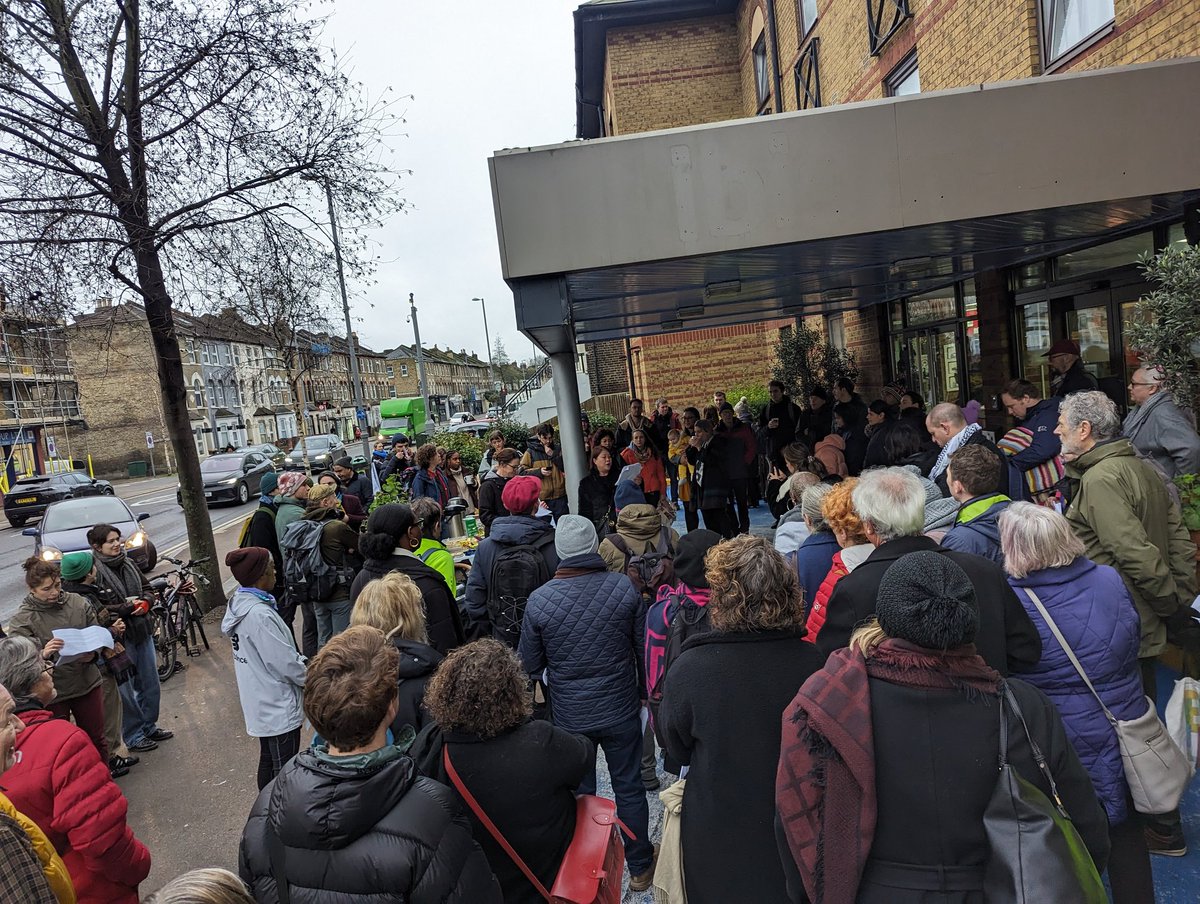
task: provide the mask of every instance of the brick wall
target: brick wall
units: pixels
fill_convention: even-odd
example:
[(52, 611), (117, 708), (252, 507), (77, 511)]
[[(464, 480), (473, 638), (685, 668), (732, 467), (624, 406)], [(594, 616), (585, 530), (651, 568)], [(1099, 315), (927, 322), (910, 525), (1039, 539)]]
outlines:
[(868, 401), (878, 396), (880, 390), (890, 379), (887, 359), (884, 354), (886, 331), (883, 318), (887, 308), (884, 304), (858, 311), (848, 311), (844, 313), (843, 323), (847, 350), (853, 354), (860, 373), (857, 383), (858, 390)]
[(593, 394), (597, 396), (629, 392), (629, 377), (628, 358), (623, 340), (608, 340), (606, 341), (587, 344), (590, 383)]

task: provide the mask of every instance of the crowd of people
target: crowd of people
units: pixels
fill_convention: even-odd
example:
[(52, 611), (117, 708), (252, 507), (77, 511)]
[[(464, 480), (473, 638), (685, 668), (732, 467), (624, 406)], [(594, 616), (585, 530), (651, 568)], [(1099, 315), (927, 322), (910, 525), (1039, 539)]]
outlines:
[[(1003, 762), (1068, 814), (1085, 873), (1106, 875), (1115, 904), (1154, 900), (1150, 853), (1180, 856), (1187, 848), (1179, 811), (1138, 812), (1111, 721), (1139, 719), (1156, 696), (1155, 665), (1169, 643), (1199, 653), (1196, 553), (1165, 478), (1200, 471), (1200, 439), (1151, 366), (1137, 370), (1130, 388), (1135, 406), (1124, 422), (1062, 342), (1052, 349), (1058, 396), (1016, 379), (998, 396), (1017, 426), (992, 443), (973, 408), (933, 404), (896, 385), (868, 404), (845, 379), (796, 406), (777, 382), (759, 415), (715, 392), (712, 406), (675, 411), (661, 398), (648, 417), (637, 399), (616, 429), (592, 432), (575, 514), (567, 511), (567, 474), (552, 424), (539, 425), (522, 454), (495, 433), (477, 472), (465, 474), (460, 454), (400, 440), (379, 467), (406, 476), (410, 502), (370, 506), (370, 481), (340, 462), (329, 475), (269, 474), (241, 545), (225, 558), (237, 584), (223, 617), (247, 734), (259, 739), (258, 795), (241, 836), (238, 874), (206, 869), (176, 878), (152, 900), (289, 901), (540, 901), (557, 876), (575, 832), (576, 796), (595, 793), (599, 752), (611, 779), (631, 891), (655, 888), (668, 902), (984, 901), (994, 848), (987, 819)], [(0, 842), (22, 901), (135, 901), (150, 855), (129, 829), (115, 777), (169, 734), (157, 726), (158, 694), (144, 679), (145, 579), (121, 556), (120, 534), (102, 524), (89, 533), (93, 552), (26, 564), (29, 594), (0, 644)], [(467, 499), (487, 532), (468, 567), (442, 544), (445, 507), (455, 497)], [(108, 628), (122, 653), (56, 665), (55, 626)], [(773, 539), (751, 533), (749, 511), (765, 499), (776, 521)], [(667, 814), (659, 845), (651, 839), (649, 794), (660, 794)]]

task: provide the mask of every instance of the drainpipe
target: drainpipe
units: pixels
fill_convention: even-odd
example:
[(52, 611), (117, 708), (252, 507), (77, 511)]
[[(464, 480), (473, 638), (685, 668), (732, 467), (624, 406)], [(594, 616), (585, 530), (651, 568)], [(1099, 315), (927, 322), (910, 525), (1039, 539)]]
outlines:
[(779, 61), (778, 38), (775, 4), (775, 0), (766, 0), (767, 19), (771, 46), (773, 86), (775, 113), (783, 112), (783, 103)]

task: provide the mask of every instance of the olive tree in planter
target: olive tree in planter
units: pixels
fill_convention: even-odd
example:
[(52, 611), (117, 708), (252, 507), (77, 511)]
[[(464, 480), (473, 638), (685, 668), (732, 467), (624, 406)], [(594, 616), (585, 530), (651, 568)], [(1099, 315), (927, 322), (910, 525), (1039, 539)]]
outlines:
[(1180, 243), (1169, 246), (1156, 255), (1143, 260), (1142, 269), (1155, 288), (1136, 303), (1132, 320), (1126, 330), (1127, 340), (1143, 362), (1156, 365), (1163, 369), (1165, 385), (1179, 406), (1194, 413), (1200, 399), (1200, 247)]
[(774, 348), (776, 362), (773, 368), (773, 377), (784, 385), (795, 402), (805, 405), (813, 389), (819, 385), (828, 391), (836, 381), (844, 377), (856, 383), (859, 371), (852, 353), (844, 349), (840, 349), (825, 341), (817, 330), (800, 321), (792, 329), (782, 333)]

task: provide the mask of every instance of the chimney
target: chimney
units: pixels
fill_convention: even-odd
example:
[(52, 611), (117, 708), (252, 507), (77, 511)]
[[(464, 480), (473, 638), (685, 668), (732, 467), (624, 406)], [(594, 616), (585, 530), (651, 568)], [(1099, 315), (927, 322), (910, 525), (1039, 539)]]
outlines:
[(96, 304), (98, 310), (99, 309), (111, 308), (113, 306), (112, 299), (110, 295), (99, 297)]

